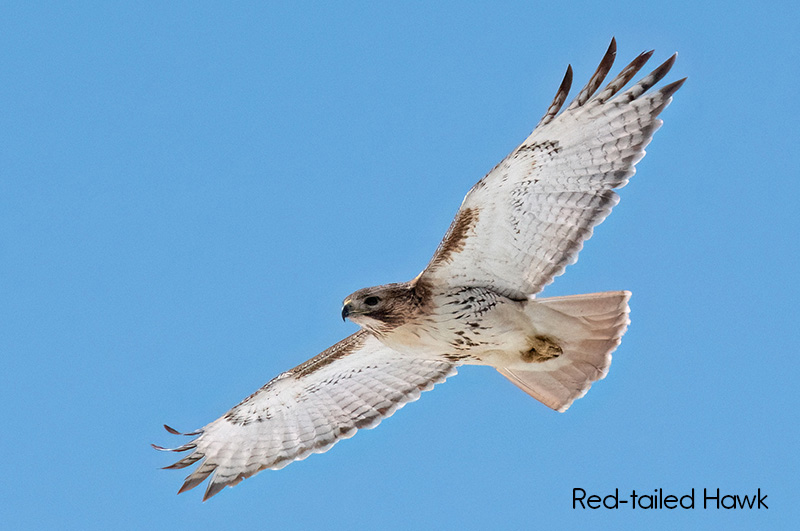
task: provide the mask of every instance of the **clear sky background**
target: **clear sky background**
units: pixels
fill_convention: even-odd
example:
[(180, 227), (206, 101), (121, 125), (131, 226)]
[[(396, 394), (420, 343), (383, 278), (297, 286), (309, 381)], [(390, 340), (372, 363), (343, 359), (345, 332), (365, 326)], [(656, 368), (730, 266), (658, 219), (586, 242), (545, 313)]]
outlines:
[[(60, 3), (4, 2), (0, 8), (0, 449), (4, 457), (0, 521), (6, 529), (345, 529), (513, 529), (586, 527), (777, 529), (798, 521), (798, 230), (798, 9), (795, 2), (500, 2), (308, 3)], [(615, 72), (642, 50), (655, 48), (653, 67), (677, 50), (681, 54), (666, 82), (688, 76), (618, 206), (567, 272), (544, 292), (548, 295), (631, 289), (632, 322), (608, 375), (564, 415), (548, 410), (489, 369), (469, 367), (378, 427), (278, 472), (266, 471), (201, 504), (202, 488), (176, 497), (185, 471), (159, 471), (174, 457), (153, 451), (148, 444), (176, 445), (180, 439), (163, 431), (162, 422), (188, 432), (213, 420), (264, 383), (356, 330), (339, 318), (341, 299), (359, 287), (411, 279), (425, 266), (468, 189), (528, 134), (549, 104), (569, 62), (579, 88), (593, 72), (613, 35), (620, 45)], [(720, 488), (724, 493), (767, 493), (769, 511), (572, 511), (574, 486), (600, 494)]]

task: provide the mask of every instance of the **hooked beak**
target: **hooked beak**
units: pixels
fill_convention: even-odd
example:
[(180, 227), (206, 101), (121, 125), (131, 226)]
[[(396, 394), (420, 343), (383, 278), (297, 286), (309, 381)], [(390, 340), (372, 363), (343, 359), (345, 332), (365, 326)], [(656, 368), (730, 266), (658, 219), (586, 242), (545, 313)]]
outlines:
[(351, 313), (352, 307), (352, 303), (346, 302), (342, 308), (341, 314), (343, 322)]

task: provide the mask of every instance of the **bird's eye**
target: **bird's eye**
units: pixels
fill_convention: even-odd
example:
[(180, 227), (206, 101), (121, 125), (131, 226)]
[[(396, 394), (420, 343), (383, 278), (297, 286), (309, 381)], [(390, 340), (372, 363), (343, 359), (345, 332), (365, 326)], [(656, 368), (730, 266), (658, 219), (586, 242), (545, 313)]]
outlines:
[(380, 302), (380, 298), (376, 296), (370, 296), (365, 299), (364, 302), (367, 306), (375, 306)]

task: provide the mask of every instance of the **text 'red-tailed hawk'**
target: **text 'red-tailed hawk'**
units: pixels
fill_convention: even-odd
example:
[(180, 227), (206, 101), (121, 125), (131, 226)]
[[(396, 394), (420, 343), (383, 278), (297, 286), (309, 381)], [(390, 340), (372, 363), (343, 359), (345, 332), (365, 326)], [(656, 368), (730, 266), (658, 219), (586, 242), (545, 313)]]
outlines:
[(186, 479), (179, 493), (193, 488), (210, 476), (204, 500), (266, 468), (279, 469), (314, 452), (320, 453), (363, 428), (370, 428), (451, 375), (463, 364), (489, 365), (546, 406), (562, 412), (608, 372), (612, 354), (628, 326), (628, 292), (622, 291), (539, 299), (534, 297), (575, 259), (584, 242), (619, 200), (614, 190), (627, 184), (661, 120), (657, 118), (685, 79), (647, 92), (671, 70), (675, 55), (627, 90), (621, 91), (649, 59), (653, 52), (641, 53), (604, 88), (598, 91), (613, 63), (617, 47), (613, 39), (595, 74), (564, 111), (559, 113), (571, 86), (572, 71), (570, 66), (549, 109), (529, 137), (471, 188), (428, 266), (412, 281), (357, 290), (343, 301), (342, 316), (362, 326), (360, 330), (317, 356), (280, 375), (213, 422), (192, 433), (193, 441), (168, 451), (192, 452), (168, 468), (181, 468), (200, 463)]

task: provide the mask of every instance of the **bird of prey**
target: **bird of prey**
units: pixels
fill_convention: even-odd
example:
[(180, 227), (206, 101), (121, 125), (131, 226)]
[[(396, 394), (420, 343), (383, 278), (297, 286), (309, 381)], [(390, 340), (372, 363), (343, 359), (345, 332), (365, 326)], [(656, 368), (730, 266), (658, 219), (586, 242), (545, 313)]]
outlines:
[(641, 53), (601, 90), (601, 85), (615, 60), (616, 46), (614, 39), (590, 81), (561, 113), (573, 79), (570, 65), (550, 107), (529, 137), (471, 188), (428, 266), (411, 281), (361, 289), (345, 298), (341, 315), (360, 325), (359, 331), (302, 364), (276, 377), (215, 421), (188, 435), (194, 440), (166, 451), (190, 453), (166, 469), (199, 465), (187, 478), (178, 492), (190, 490), (210, 477), (204, 500), (266, 468), (279, 469), (310, 454), (325, 452), (339, 440), (353, 436), (358, 429), (370, 428), (451, 375), (463, 364), (490, 365), (529, 395), (561, 413), (608, 372), (612, 354), (629, 324), (628, 292), (621, 291), (538, 299), (534, 296), (575, 261), (583, 244), (619, 201), (615, 190), (627, 183), (661, 121), (658, 117), (686, 78), (650, 91), (672, 68), (676, 54), (626, 90), (622, 90), (651, 57), (652, 51)]

